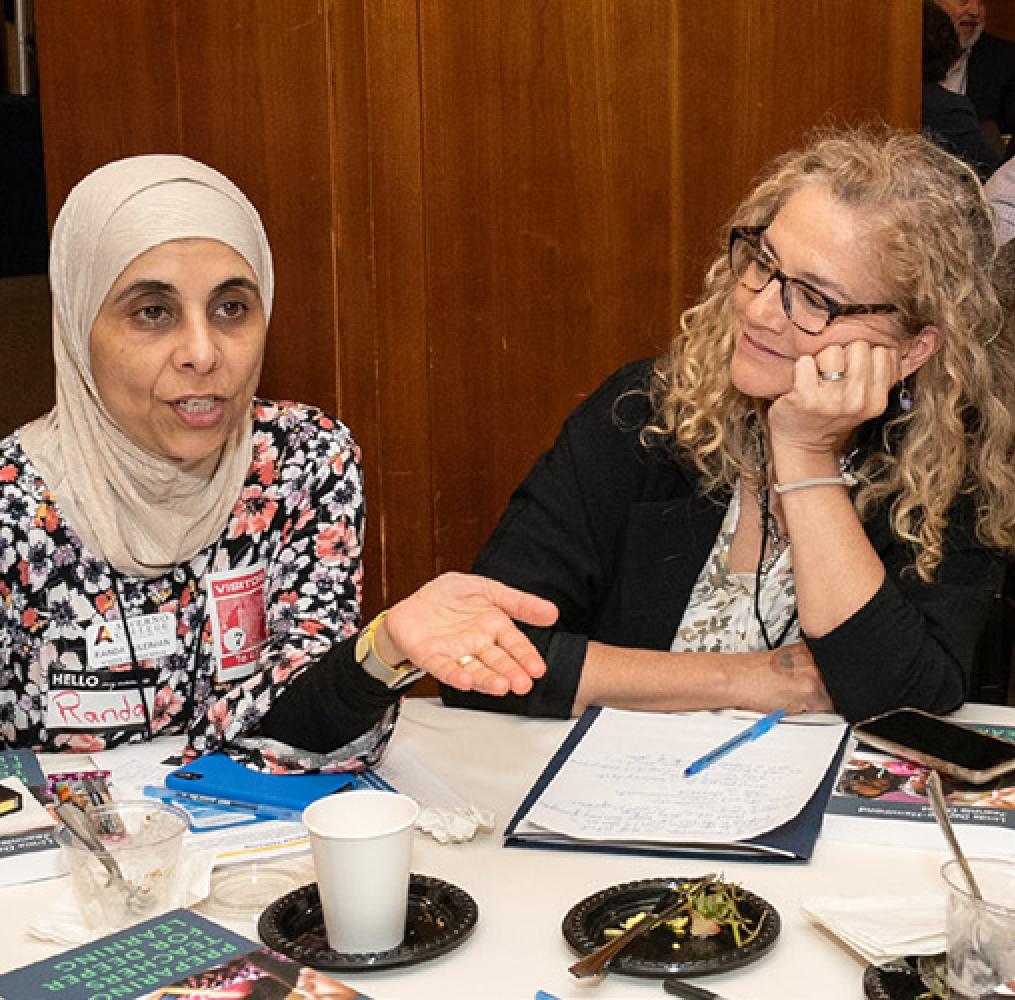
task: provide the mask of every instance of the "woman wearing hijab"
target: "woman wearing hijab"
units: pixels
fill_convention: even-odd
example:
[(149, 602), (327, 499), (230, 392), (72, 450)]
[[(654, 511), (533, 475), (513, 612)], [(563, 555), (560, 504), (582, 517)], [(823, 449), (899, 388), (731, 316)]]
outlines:
[(449, 683), (494, 694), (525, 692), (542, 669), (541, 659), (509, 619), (548, 623), (556, 613), (547, 603), (490, 581), (457, 574), (440, 577), (359, 631), (363, 497), (358, 451), (348, 429), (313, 407), (254, 399), (272, 304), (273, 276), (270, 250), (258, 214), (235, 185), (211, 168), (179, 156), (142, 156), (108, 164), (87, 177), (73, 190), (55, 223), (51, 254), (57, 398), (54, 410), (0, 442), (0, 736), (9, 744), (48, 750), (92, 750), (183, 731), (195, 751), (237, 747), (265, 767), (353, 769), (375, 761), (389, 736), (403, 689), (426, 669)]
[(940, 713), (982, 693), (973, 683), (981, 642), (997, 609), (1006, 558), (1015, 552), (1015, 351), (989, 274), (996, 251), (990, 209), (973, 170), (914, 132), (883, 130), (821, 133), (809, 146), (778, 158), (736, 211), (708, 270), (699, 302), (683, 314), (667, 355), (621, 368), (570, 416), (556, 442), (522, 482), (474, 569), (551, 600), (561, 610), (557, 626), (537, 634), (548, 671), (525, 697), (493, 701), (445, 690), (445, 701), (550, 716), (578, 713), (590, 705), (665, 711), (734, 707), (758, 711), (836, 711), (852, 721), (907, 704)]

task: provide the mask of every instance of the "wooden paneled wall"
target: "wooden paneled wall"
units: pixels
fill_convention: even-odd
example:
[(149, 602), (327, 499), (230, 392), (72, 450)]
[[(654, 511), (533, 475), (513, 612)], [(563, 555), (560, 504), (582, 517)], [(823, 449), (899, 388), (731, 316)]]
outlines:
[(990, 0), (987, 7), (987, 30), (993, 33), (1009, 39), (1015, 41), (1015, 0)]
[(49, 198), (55, 210), (75, 180), (106, 159), (146, 151), (178, 151), (206, 160), (235, 179), (262, 211), (276, 255), (278, 291), (262, 390), (323, 405), (350, 423), (363, 447), (368, 489), (367, 611), (398, 598), (439, 570), (467, 567), (517, 482), (575, 404), (620, 362), (659, 352), (695, 294), (705, 261), (720, 247), (724, 222), (764, 161), (818, 124), (880, 118), (905, 126), (919, 122), (919, 0), (716, 0), (706, 5), (662, 0), (38, 0), (37, 13)]
[(221, 0), (212, 3), (157, 0), (43, 0), (36, 8), (49, 212), (53, 217), (72, 185), (96, 166), (119, 157), (150, 152), (179, 152), (202, 160), (228, 174), (248, 195), (264, 217), (274, 252), (279, 290), (266, 363), (265, 387), (277, 387), (334, 410), (337, 406), (331, 179), (329, 57), (326, 46), (327, 17), (315, 0), (286, 0), (285, 4)]

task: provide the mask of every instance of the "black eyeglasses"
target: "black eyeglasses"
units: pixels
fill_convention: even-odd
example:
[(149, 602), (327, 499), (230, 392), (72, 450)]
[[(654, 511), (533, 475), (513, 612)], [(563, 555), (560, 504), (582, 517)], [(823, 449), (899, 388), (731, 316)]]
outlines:
[(767, 227), (734, 227), (730, 232), (729, 259), (731, 271), (739, 283), (752, 292), (759, 293), (774, 279), (780, 284), (782, 306), (787, 317), (803, 332), (813, 335), (821, 334), (829, 323), (842, 316), (893, 313), (899, 311), (895, 305), (882, 303), (872, 304), (847, 304), (838, 302), (801, 279), (789, 277), (779, 268), (762, 246), (760, 237)]

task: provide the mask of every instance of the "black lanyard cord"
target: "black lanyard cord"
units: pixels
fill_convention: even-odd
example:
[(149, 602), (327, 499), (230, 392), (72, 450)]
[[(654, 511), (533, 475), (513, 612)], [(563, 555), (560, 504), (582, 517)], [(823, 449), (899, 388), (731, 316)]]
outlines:
[[(195, 632), (190, 649), (185, 652), (183, 661), (189, 660), (190, 664), (186, 698), (179, 714), (180, 721), (185, 723), (192, 719), (195, 711), (197, 674), (202, 642), (202, 636), (207, 620), (207, 592), (205, 591), (202, 602), (201, 613), (195, 624)], [(123, 622), (132, 665), (131, 674), (135, 681), (143, 707), (148, 742), (153, 739), (151, 715), (144, 693), (143, 677), (134, 647), (119, 583), (119, 574), (111, 569), (112, 578), (119, 611)], [(199, 577), (192, 575), (189, 585), (192, 591), (192, 598), (196, 604), (201, 589)], [(208, 564), (208, 568), (213, 568), (218, 549), (217, 541)], [(179, 614), (180, 605), (179, 600), (176, 607)]]
[(759, 554), (755, 575), (754, 604), (754, 612), (767, 648), (771, 650), (782, 646), (797, 618), (797, 609), (794, 605), (794, 610), (774, 644), (771, 640), (760, 607), (760, 596), (762, 584), (762, 571), (769, 532), (769, 523), (772, 516), (769, 505), (769, 495), (767, 485), (759, 492), (759, 500), (761, 508), (761, 538)]
[[(192, 736), (191, 724), (196, 710), (196, 690), (198, 675), (198, 668), (202, 644), (202, 638), (207, 620), (208, 587), (201, 588), (199, 578), (195, 575), (191, 576), (192, 598), (196, 603), (198, 591), (203, 589), (202, 609), (200, 617), (195, 623), (196, 629), (192, 644), (192, 650), (187, 697), (180, 714), (181, 721), (187, 723), (187, 735), (189, 743)], [(204, 571), (205, 575), (213, 571), (220, 540), (216, 542)]]
[(145, 718), (146, 740), (150, 742), (153, 738), (151, 714), (145, 695), (143, 677), (136, 654), (131, 633), (128, 619), (119, 584), (119, 574), (111, 568), (111, 574), (118, 607), (132, 664), (131, 671), (141, 702)]
[[(196, 691), (198, 668), (202, 642), (202, 637), (207, 619), (207, 595), (205, 592), (204, 605), (201, 616), (196, 623), (196, 630), (192, 643), (193, 654), (190, 658), (189, 680), (186, 699), (180, 713), (181, 722), (190, 723), (194, 717), (196, 705)], [(198, 581), (195, 576), (192, 580), (193, 592), (193, 599), (197, 601)], [(187, 734), (190, 738), (190, 729), (188, 724)]]

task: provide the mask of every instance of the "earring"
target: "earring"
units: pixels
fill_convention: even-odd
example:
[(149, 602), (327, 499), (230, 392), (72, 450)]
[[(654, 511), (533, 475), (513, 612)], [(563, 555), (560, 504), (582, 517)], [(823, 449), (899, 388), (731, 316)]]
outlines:
[(914, 402), (912, 394), (904, 378), (898, 382), (898, 398), (900, 410), (904, 413), (908, 413), (912, 410)]

